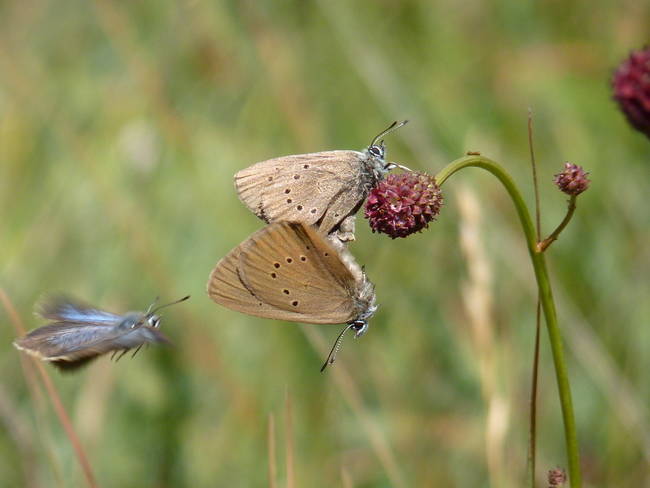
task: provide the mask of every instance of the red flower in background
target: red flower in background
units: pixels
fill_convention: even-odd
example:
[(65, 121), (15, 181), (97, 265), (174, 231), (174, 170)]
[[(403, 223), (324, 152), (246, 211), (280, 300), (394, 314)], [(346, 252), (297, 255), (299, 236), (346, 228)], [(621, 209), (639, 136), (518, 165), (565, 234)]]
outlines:
[(650, 47), (638, 51), (632, 52), (628, 59), (621, 63), (615, 72), (612, 81), (614, 98), (632, 126), (650, 138)]

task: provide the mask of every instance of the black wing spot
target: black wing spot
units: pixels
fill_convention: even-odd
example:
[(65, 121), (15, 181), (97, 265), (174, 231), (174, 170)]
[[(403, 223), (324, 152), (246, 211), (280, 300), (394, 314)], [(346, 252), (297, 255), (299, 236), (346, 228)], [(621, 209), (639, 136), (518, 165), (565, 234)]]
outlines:
[(306, 262), (307, 260), (307, 258), (306, 257), (301, 255), (300, 258), (300, 259), (302, 262)]
[(257, 215), (263, 220), (267, 223), (269, 223), (269, 219), (264, 210), (262, 202), (260, 202), (258, 206), (258, 211)]
[(310, 250), (311, 249), (310, 246), (306, 246), (306, 250)]
[(299, 303), (298, 301), (294, 301), (290, 303), (292, 304), (291, 305), (295, 307), (297, 307)]
[(310, 166), (307, 164), (306, 163), (303, 167), (304, 169), (308, 169)]
[(289, 204), (293, 203), (292, 202), (292, 199), (288, 199), (285, 201)]
[(303, 207), (302, 205), (297, 205), (297, 207), (296, 207), (298, 211), (300, 211), (304, 208)]
[(285, 194), (289, 194), (291, 191), (291, 189), (289, 188), (285, 189), (284, 192)]
[(291, 294), (289, 293), (291, 292), (287, 289), (283, 289), (283, 293), (287, 295)]
[(275, 261), (274, 266), (276, 269), (279, 268), (280, 268), (280, 263), (276, 262)]
[(287, 263), (291, 264), (293, 261), (294, 260), (290, 257), (287, 257), (286, 260)]
[(325, 257), (328, 257), (329, 255), (328, 251), (327, 253), (326, 251), (324, 254)]
[(270, 276), (274, 279), (278, 278), (277, 277), (277, 274), (275, 273), (271, 273)]
[(273, 181), (273, 177), (270, 176), (266, 179), (270, 182)]
[(318, 209), (314, 208), (309, 211), (313, 214), (314, 214), (318, 211), (316, 210)]
[(296, 180), (300, 179), (300, 175), (297, 174), (292, 177)]

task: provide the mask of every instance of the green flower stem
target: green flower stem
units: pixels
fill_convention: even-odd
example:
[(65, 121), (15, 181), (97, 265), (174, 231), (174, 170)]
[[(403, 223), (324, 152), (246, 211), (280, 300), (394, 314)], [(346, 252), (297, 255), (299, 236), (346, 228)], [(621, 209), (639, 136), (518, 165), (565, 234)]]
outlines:
[(537, 244), (537, 248), (538, 252), (543, 252), (558, 238), (560, 234), (563, 230), (568, 224), (572, 217), (576, 208), (576, 200), (577, 196), (571, 196), (568, 206), (567, 213), (563, 220), (557, 228), (545, 239)]
[(487, 158), (480, 156), (467, 156), (454, 161), (441, 170), (435, 177), (437, 184), (442, 186), (448, 178), (461, 169), (468, 167), (477, 167), (486, 170), (495, 176), (503, 185), (513, 201), (526, 238), (527, 245), (532, 262), (538, 286), (539, 294), (546, 321), (555, 369), (560, 402), (563, 416), (570, 482), (571, 488), (578, 488), (582, 486), (576, 428), (569, 381), (565, 357), (548, 273), (543, 252), (537, 252), (536, 232), (529, 211), (514, 182), (507, 172), (497, 163)]

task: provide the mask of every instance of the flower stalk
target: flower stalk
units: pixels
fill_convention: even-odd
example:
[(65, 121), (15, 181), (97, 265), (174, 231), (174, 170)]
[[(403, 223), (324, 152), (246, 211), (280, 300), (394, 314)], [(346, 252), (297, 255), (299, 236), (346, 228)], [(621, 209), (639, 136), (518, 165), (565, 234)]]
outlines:
[(481, 168), (491, 173), (501, 182), (511, 198), (523, 229), (527, 246), (531, 259), (538, 287), (539, 295), (547, 326), (555, 370), (556, 378), (563, 418), (570, 484), (571, 488), (580, 488), (582, 485), (577, 437), (574, 412), (566, 362), (557, 316), (544, 254), (537, 247), (536, 231), (527, 206), (521, 194), (509, 174), (498, 163), (479, 155), (470, 155), (454, 161), (441, 170), (435, 177), (437, 183), (440, 187), (454, 174), (464, 168), (473, 167)]
[(573, 195), (570, 199), (568, 205), (567, 213), (562, 221), (554, 231), (546, 238), (538, 243), (536, 247), (537, 252), (543, 252), (558, 238), (560, 234), (568, 224), (572, 217), (575, 211), (576, 207), (576, 202), (577, 196)]

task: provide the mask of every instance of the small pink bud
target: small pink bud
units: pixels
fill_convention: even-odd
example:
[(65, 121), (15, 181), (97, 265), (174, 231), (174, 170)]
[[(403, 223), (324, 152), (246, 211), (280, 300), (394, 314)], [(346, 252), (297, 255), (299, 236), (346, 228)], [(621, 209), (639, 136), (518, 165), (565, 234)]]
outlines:
[(548, 471), (548, 478), (549, 488), (556, 488), (563, 487), (567, 480), (566, 472), (561, 468), (556, 468)]
[(554, 180), (555, 183), (561, 191), (569, 195), (576, 196), (588, 189), (590, 181), (587, 177), (588, 173), (584, 171), (581, 166), (566, 162), (564, 171), (555, 175)]
[(433, 220), (439, 214), (443, 201), (442, 194), (432, 175), (410, 172), (399, 174), (391, 174), (371, 190), (366, 203), (365, 216), (368, 220), (373, 231), (388, 234), (391, 238), (404, 237), (428, 227), (429, 222)]

